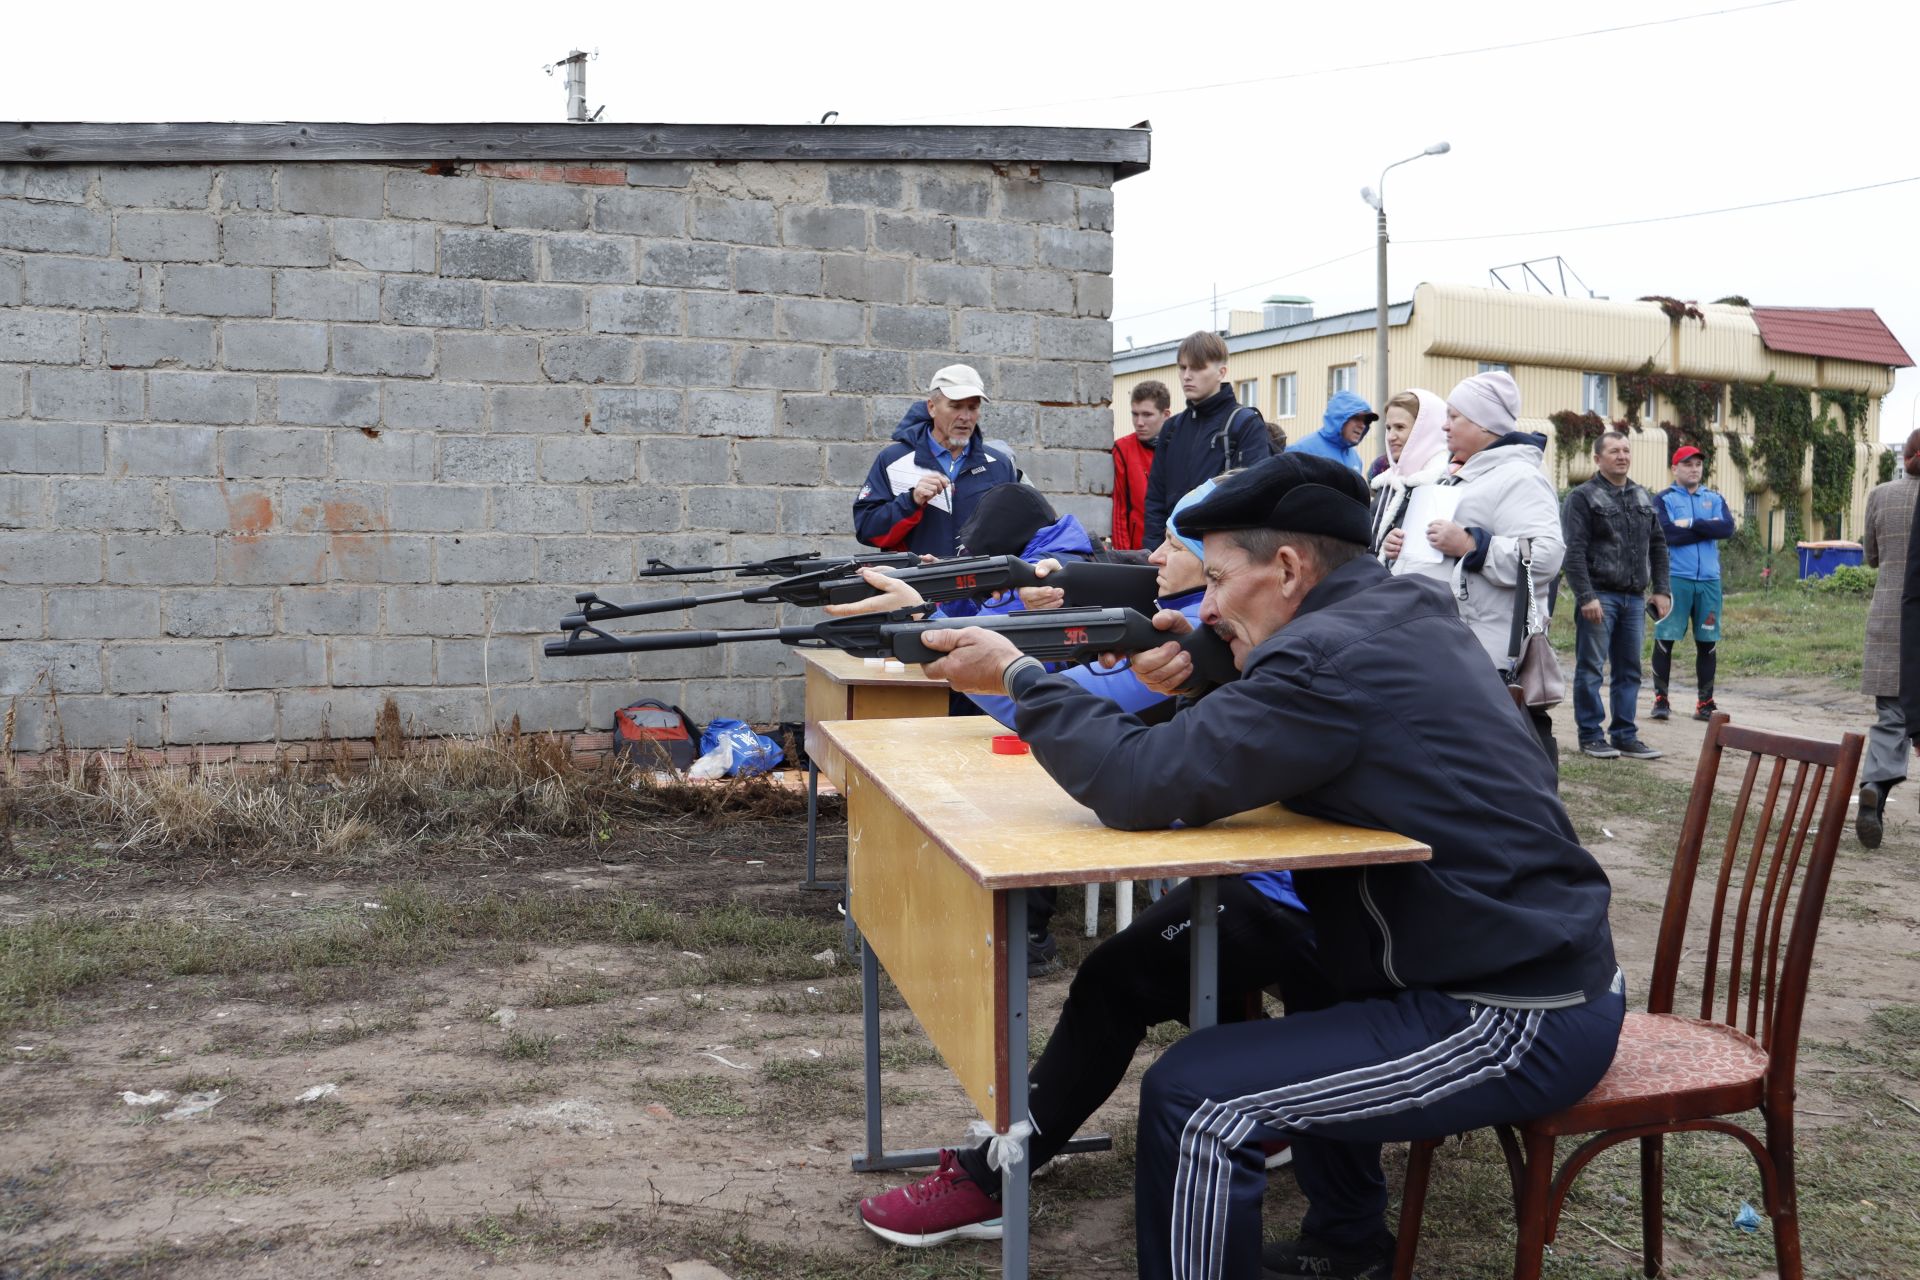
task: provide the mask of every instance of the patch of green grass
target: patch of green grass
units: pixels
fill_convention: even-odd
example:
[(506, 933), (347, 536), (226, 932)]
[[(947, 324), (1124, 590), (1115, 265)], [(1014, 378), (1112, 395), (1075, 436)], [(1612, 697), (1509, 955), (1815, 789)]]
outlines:
[(648, 1077), (633, 1086), (633, 1097), (639, 1104), (659, 1103), (665, 1105), (678, 1117), (728, 1119), (744, 1117), (750, 1109), (732, 1080), (717, 1075), (704, 1074), (676, 1077)]
[(302, 1051), (346, 1045), (376, 1036), (416, 1030), (416, 1020), (409, 1016), (378, 1016), (364, 1021), (349, 1017), (344, 1023), (329, 1027), (310, 1026), (283, 1039), (281, 1045), (282, 1051)]
[(1869, 1017), (1868, 1024), (1874, 1031), (1894, 1045), (1903, 1048), (1920, 1048), (1920, 1005), (1892, 1005), (1874, 1011)]
[(410, 1172), (415, 1172), (464, 1159), (468, 1149), (465, 1143), (430, 1134), (403, 1133), (400, 1137), (371, 1156), (366, 1169), (375, 1178), (386, 1179)]
[[(1719, 668), (1721, 680), (1740, 675), (1792, 678), (1828, 677), (1851, 684), (1860, 678), (1867, 597), (1815, 591), (1787, 581), (1770, 590), (1731, 591), (1724, 596)], [(1569, 669), (1573, 663), (1576, 628), (1565, 599), (1551, 631), (1553, 644)], [(1652, 619), (1646, 625), (1643, 670), (1650, 670)], [(1683, 671), (1691, 675), (1691, 656), (1686, 656)], [(1688, 654), (1690, 645), (1681, 645), (1678, 654)]]
[(763, 1063), (760, 1072), (761, 1087), (757, 1097), (761, 1112), (770, 1116), (804, 1115), (853, 1117), (863, 1114), (863, 1060), (851, 1054), (835, 1054), (817, 1058), (803, 1057), (771, 1059)]
[(544, 983), (528, 991), (523, 999), (527, 1005), (543, 1008), (574, 1007), (602, 1002), (614, 995), (614, 988), (602, 976), (595, 975), (580, 981), (557, 978)]
[(498, 1051), (500, 1057), (510, 1061), (546, 1061), (550, 1059), (556, 1042), (556, 1036), (527, 1033), (519, 1031), (510, 1031)]

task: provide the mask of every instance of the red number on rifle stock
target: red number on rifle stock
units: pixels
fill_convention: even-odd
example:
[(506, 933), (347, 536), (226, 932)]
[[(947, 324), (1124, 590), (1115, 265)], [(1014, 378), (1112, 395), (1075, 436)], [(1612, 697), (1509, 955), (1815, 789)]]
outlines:
[(977, 584), (977, 574), (960, 574), (955, 576), (955, 587), (959, 590), (973, 590)]
[(1075, 626), (1065, 628), (1065, 634), (1066, 642), (1070, 645), (1077, 646), (1089, 643), (1088, 628)]

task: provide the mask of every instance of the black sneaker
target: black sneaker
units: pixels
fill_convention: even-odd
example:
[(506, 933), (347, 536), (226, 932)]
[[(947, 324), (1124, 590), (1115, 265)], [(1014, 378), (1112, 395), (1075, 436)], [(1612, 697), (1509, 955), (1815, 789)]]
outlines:
[(1593, 758), (1604, 759), (1616, 758), (1621, 755), (1621, 751), (1603, 739), (1595, 739), (1580, 742), (1579, 748), (1582, 753)]
[(1052, 937), (1050, 931), (1043, 931), (1038, 934), (1028, 933), (1027, 964), (1029, 978), (1043, 976), (1056, 972), (1061, 968), (1056, 941)]
[(1870, 782), (1861, 786), (1858, 793), (1858, 811), (1855, 824), (1857, 837), (1864, 848), (1871, 849), (1879, 848), (1883, 840), (1885, 794), (1880, 784)]
[(1669, 719), (1671, 715), (1671, 707), (1667, 696), (1663, 694), (1656, 694), (1653, 703), (1650, 718), (1659, 721), (1664, 721)]
[(1709, 698), (1697, 702), (1693, 718), (1698, 721), (1708, 721), (1717, 710), (1715, 699)]
[(1303, 1234), (1298, 1240), (1268, 1244), (1262, 1250), (1262, 1276), (1279, 1278), (1312, 1277), (1316, 1280), (1388, 1280), (1393, 1271), (1396, 1242), (1391, 1234), (1383, 1232), (1374, 1240), (1361, 1245), (1340, 1246)]
[(1663, 752), (1648, 745), (1636, 738), (1622, 740), (1616, 739), (1612, 744), (1617, 754), (1630, 758), (1648, 760), (1662, 758)]

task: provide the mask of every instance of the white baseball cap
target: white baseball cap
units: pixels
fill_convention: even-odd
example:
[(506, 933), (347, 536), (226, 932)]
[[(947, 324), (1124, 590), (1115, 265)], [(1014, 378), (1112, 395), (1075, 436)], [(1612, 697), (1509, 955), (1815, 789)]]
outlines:
[(956, 364), (939, 369), (933, 376), (929, 386), (929, 393), (939, 392), (949, 400), (963, 400), (973, 398), (986, 399), (981, 377), (971, 366)]

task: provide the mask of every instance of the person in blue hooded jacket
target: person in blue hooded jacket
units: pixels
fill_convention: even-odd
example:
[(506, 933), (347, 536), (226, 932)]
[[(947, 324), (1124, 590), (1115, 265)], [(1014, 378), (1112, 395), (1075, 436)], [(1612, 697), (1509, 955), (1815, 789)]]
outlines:
[(951, 365), (938, 370), (931, 380), (927, 400), (914, 405), (897, 425), (892, 442), (878, 454), (853, 505), (854, 532), (860, 542), (883, 550), (911, 552), (944, 558), (955, 555), (959, 533), (980, 497), (990, 489), (1020, 479), (1014, 459), (1003, 444), (984, 442), (977, 429), (985, 395), (980, 375), (968, 365)]
[[(1049, 558), (1061, 564), (1092, 558), (1095, 549), (1091, 537), (1075, 515), (1060, 516), (1045, 497), (1030, 485), (1016, 483), (999, 485), (981, 495), (960, 531), (955, 552), (964, 556), (1014, 555), (1034, 565)], [(984, 603), (968, 599), (945, 602), (939, 611), (942, 616), (955, 617), (1009, 613), (1021, 608), (1018, 594), (1010, 592)]]
[(1292, 443), (1289, 448), (1294, 452), (1330, 458), (1342, 462), (1357, 473), (1363, 473), (1364, 465), (1357, 447), (1379, 416), (1358, 393), (1342, 390), (1333, 394), (1325, 411), (1321, 427), (1314, 433)]

